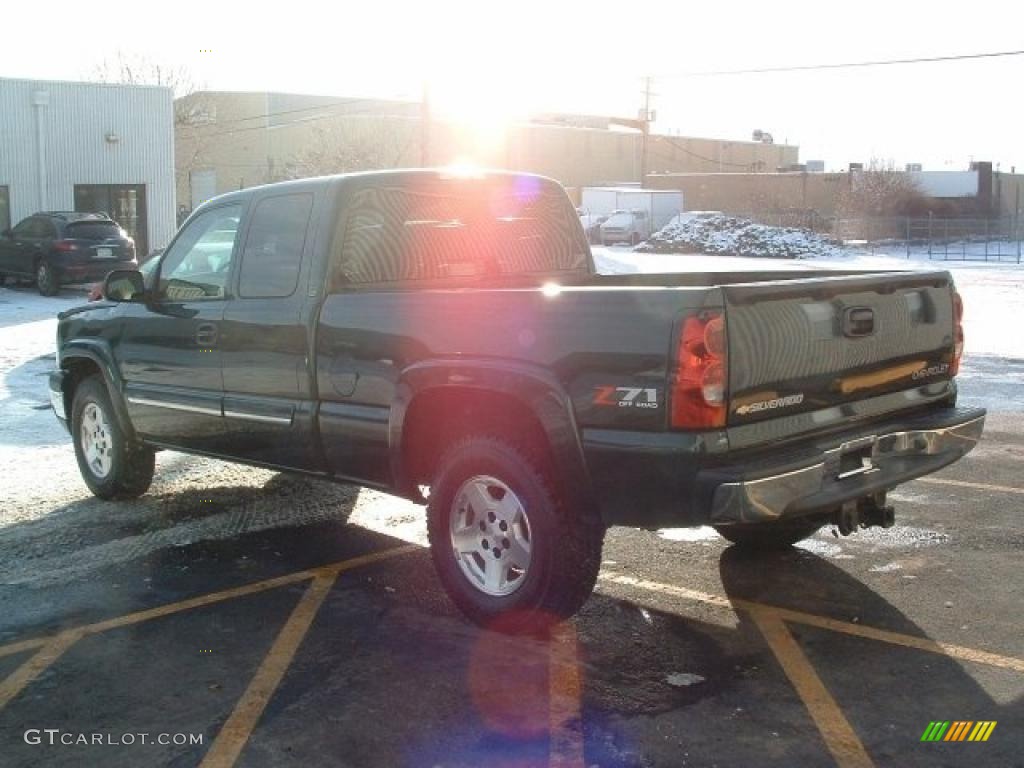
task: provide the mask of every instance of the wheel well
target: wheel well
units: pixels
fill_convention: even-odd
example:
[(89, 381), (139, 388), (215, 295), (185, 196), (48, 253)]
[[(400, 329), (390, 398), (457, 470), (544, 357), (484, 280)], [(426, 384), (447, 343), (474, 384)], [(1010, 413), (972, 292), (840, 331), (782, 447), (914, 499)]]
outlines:
[(412, 485), (427, 485), (433, 480), (440, 458), (455, 441), (472, 434), (491, 435), (508, 439), (527, 450), (536, 458), (541, 468), (551, 467), (551, 448), (545, 431), (534, 413), (521, 401), (510, 395), (468, 388), (448, 387), (422, 393), (412, 401), (403, 423), (402, 442), (402, 459), (406, 481)]
[(64, 381), (64, 389), (65, 413), (70, 417), (75, 391), (82, 381), (92, 375), (98, 374), (102, 377), (102, 371), (96, 362), (88, 358), (75, 358), (62, 365), (68, 374)]

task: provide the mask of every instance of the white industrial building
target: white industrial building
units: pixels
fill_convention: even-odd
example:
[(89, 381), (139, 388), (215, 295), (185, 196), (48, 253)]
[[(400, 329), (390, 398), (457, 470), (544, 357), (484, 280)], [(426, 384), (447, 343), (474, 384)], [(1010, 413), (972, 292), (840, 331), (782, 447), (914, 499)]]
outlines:
[(173, 101), (170, 89), (165, 87), (26, 80), (0, 78), (0, 229), (6, 229), (36, 211), (102, 211), (109, 214), (134, 237), (139, 255), (166, 246), (176, 230), (175, 201)]

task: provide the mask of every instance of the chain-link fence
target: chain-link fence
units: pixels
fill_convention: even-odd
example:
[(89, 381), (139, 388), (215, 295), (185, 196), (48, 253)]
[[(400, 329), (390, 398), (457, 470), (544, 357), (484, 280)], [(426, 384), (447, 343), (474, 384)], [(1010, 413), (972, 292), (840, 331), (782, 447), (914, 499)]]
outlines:
[(968, 261), (1005, 261), (1021, 263), (1023, 232), (1019, 217), (982, 218), (892, 217), (834, 219), (832, 233), (836, 239), (850, 246), (860, 246), (872, 252), (884, 252), (890, 255), (904, 255), (908, 257)]
[(794, 209), (778, 211), (736, 214), (769, 226), (805, 229), (831, 236), (839, 243), (851, 247), (889, 255), (938, 260), (1022, 262), (1022, 242), (1024, 238), (1024, 220), (1017, 216), (993, 218), (885, 217), (842, 218), (822, 215), (813, 210)]

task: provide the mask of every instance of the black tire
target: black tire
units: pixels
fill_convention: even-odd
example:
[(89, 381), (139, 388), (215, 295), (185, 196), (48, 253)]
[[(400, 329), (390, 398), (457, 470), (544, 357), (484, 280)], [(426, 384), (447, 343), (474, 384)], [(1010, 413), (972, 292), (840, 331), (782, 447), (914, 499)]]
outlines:
[(44, 296), (52, 296), (57, 294), (59, 290), (59, 280), (55, 271), (46, 259), (42, 259), (36, 263), (36, 285), (40, 294)]
[[(542, 463), (527, 450), (496, 437), (472, 436), (456, 442), (442, 456), (430, 493), (428, 507), (428, 530), (432, 556), (440, 581), (455, 604), (473, 622), (496, 630), (513, 633), (542, 631), (554, 623), (571, 616), (582, 606), (592, 592), (600, 567), (604, 528), (600, 521), (567, 506), (541, 468)], [(481, 591), (464, 571), (452, 542), (450, 526), (456, 494), (469, 479), (485, 475), (498, 480), (514, 493), (528, 519), (531, 556), (529, 566), (521, 577), (522, 581), (510, 595), (495, 596)]]
[[(93, 375), (81, 381), (74, 391), (71, 418), (71, 431), (77, 461), (84, 481), (94, 495), (103, 499), (127, 499), (139, 497), (148, 490), (152, 482), (155, 465), (155, 451), (144, 446), (129, 444), (118, 423), (105, 385), (100, 375)], [(105, 474), (94, 467), (87, 458), (82, 426), (84, 415), (91, 405), (102, 413), (104, 423), (102, 434), (96, 437), (106, 448), (103, 453), (109, 462), (109, 467)]]
[(775, 522), (738, 524), (726, 526), (714, 526), (717, 532), (735, 545), (752, 550), (774, 550), (783, 549), (809, 537), (822, 527), (825, 522), (815, 518), (798, 518), (791, 520), (783, 520)]

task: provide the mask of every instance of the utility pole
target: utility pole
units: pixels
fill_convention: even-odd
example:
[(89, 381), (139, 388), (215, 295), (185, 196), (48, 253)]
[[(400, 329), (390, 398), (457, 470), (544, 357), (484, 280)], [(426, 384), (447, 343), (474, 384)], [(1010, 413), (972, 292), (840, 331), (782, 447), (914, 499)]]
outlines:
[(648, 168), (648, 150), (651, 116), (650, 102), (651, 96), (651, 76), (644, 77), (644, 89), (643, 93), (644, 99), (642, 112), (640, 116), (641, 134), (642, 143), (641, 148), (640, 179), (641, 188), (645, 185)]
[(421, 107), (420, 115), (421, 129), (421, 152), (420, 161), (421, 167), (429, 167), (431, 161), (430, 156), (431, 124), (430, 97), (429, 84), (425, 79), (422, 84)]

